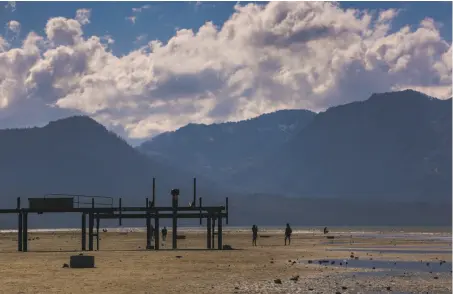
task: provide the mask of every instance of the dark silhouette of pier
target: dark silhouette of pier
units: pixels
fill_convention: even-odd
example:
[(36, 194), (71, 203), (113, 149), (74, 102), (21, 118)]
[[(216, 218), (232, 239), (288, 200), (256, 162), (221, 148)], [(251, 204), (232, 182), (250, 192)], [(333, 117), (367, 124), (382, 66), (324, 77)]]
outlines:
[[(118, 198), (118, 206), (114, 206), (113, 197), (64, 194), (49, 194), (39, 198), (28, 198), (28, 208), (21, 208), (21, 198), (17, 197), (17, 207), (12, 209), (0, 209), (0, 214), (18, 214), (18, 251), (28, 252), (28, 214), (33, 213), (39, 214), (48, 213), (81, 213), (81, 250), (86, 252), (87, 220), (88, 215), (88, 251), (94, 251), (94, 242), (96, 238), (96, 249), (99, 250), (99, 228), (101, 219), (118, 219), (120, 227), (123, 219), (146, 219), (146, 248), (150, 250), (159, 250), (159, 219), (172, 219), (172, 249), (177, 249), (177, 229), (178, 219), (199, 219), (200, 225), (204, 224), (202, 219), (206, 218), (207, 242), (206, 249), (215, 249), (215, 235), (217, 235), (217, 250), (223, 250), (223, 239), (222, 230), (224, 217), (228, 226), (228, 196), (225, 206), (202, 206), (202, 197), (199, 197), (198, 207), (196, 203), (196, 178), (193, 179), (193, 200), (188, 207), (179, 206), (179, 189), (171, 189), (172, 201), (172, 206), (155, 206), (156, 202), (155, 187), (156, 181), (153, 177), (153, 186), (152, 201), (145, 199), (145, 206), (129, 207), (122, 205), (122, 198)], [(91, 207), (80, 207), (81, 204), (89, 204)], [(154, 234), (154, 245), (151, 244), (152, 234)], [(154, 227), (151, 226), (151, 220), (154, 220)], [(215, 232), (216, 222), (217, 220), (217, 232)]]

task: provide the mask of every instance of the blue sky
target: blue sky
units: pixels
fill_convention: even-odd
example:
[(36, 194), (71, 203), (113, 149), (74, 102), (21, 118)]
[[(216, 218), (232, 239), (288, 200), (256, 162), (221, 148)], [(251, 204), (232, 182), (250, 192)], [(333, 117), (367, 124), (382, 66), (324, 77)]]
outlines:
[[(88, 115), (130, 141), (146, 139), (166, 131), (174, 130), (189, 123), (212, 123), (241, 120), (283, 109), (306, 109), (318, 112), (334, 106), (366, 99), (373, 93), (412, 89), (443, 99), (452, 96), (452, 2), (338, 2), (339, 7), (328, 2), (240, 2), (236, 10), (237, 2), (193, 2), (17, 2), (14, 7), (3, 2), (0, 6), (0, 21), (5, 25), (0, 34), (0, 128), (42, 125), (50, 121), (76, 114)], [(107, 44), (105, 36), (110, 36), (115, 42)], [(349, 8), (356, 9), (358, 13), (350, 13)], [(160, 39), (160, 44), (148, 42)]]
[[(42, 33), (48, 19), (58, 16), (73, 18), (76, 10), (80, 8), (92, 9), (91, 23), (83, 29), (86, 36), (95, 35), (99, 36), (106, 35), (111, 35), (116, 42), (112, 47), (113, 52), (117, 55), (125, 54), (134, 49), (143, 45), (145, 41), (137, 43), (136, 38), (141, 35), (145, 35), (148, 41), (158, 39), (165, 42), (175, 34), (176, 29), (183, 28), (196, 30), (206, 22), (211, 21), (216, 25), (220, 26), (232, 15), (236, 2), (137, 2), (133, 1), (123, 2), (79, 2), (17, 2), (15, 11), (7, 11), (2, 7), (3, 11), (0, 16), (0, 22), (5, 23), (11, 20), (16, 20), (20, 22), (22, 27), (22, 33), (32, 31)], [(340, 2), (340, 7), (376, 10), (393, 8), (402, 9), (398, 17), (394, 22), (392, 29), (395, 30), (404, 25), (417, 26), (425, 17), (430, 17), (444, 25), (440, 30), (444, 39), (451, 42), (452, 36), (452, 2), (437, 2), (433, 1), (419, 2), (393, 2), (389, 1), (359, 2)], [(143, 9), (141, 13), (133, 13), (131, 9), (142, 7), (146, 5), (151, 5), (150, 9)], [(125, 19), (133, 15), (137, 16), (135, 24)], [(247, 3), (268, 3), (266, 2), (239, 2), (243, 5)]]

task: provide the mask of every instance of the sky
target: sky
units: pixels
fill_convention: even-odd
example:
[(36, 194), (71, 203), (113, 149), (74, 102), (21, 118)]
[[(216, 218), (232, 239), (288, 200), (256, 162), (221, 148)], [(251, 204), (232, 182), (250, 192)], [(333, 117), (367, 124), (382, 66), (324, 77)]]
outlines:
[(166, 131), (174, 130), (189, 123), (209, 123), (241, 120), (282, 109), (307, 109), (318, 112), (333, 106), (366, 99), (373, 93), (411, 88), (442, 99), (452, 97), (452, 2), (193, 2), (0, 2), (0, 20), (5, 26), (0, 32), (0, 128), (42, 126), (53, 120), (73, 115), (88, 115), (131, 142), (141, 141)]

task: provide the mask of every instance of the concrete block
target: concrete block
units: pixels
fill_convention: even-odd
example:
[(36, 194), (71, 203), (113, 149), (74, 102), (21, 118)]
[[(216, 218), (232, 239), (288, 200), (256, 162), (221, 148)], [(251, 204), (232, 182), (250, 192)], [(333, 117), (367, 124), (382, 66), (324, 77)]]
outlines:
[(70, 267), (73, 268), (94, 268), (95, 264), (95, 261), (94, 256), (80, 255), (73, 255), (75, 256), (70, 256)]

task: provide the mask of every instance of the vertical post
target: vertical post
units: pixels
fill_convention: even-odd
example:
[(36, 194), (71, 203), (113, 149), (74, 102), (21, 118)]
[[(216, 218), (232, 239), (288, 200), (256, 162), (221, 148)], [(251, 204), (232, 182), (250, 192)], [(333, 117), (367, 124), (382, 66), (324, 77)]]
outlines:
[(122, 214), (122, 200), (123, 199), (119, 198), (119, 226), (122, 226), (122, 216), (121, 218)]
[(195, 207), (196, 205), (196, 179), (194, 176), (193, 181), (193, 199), (192, 206)]
[(159, 229), (159, 218), (158, 213), (156, 210), (155, 217), (155, 221), (154, 219), (155, 225), (154, 237), (155, 241), (155, 250), (159, 250)]
[(173, 210), (172, 221), (172, 249), (177, 249), (177, 218), (178, 204), (178, 200), (179, 192), (176, 188), (175, 190), (172, 190), (172, 206)]
[(211, 249), (211, 218), (209, 215), (207, 218), (207, 249)]
[(172, 234), (172, 249), (177, 249), (177, 211), (175, 208), (173, 211)]
[(212, 239), (211, 243), (212, 245), (212, 249), (215, 249), (215, 225), (216, 219), (214, 214), (212, 217)]
[(91, 202), (92, 202), (91, 209), (88, 216), (89, 220), (89, 231), (88, 235), (89, 235), (88, 243), (89, 251), (93, 251), (94, 239), (93, 241), (94, 233), (93, 231), (94, 227), (94, 216), (93, 212), (94, 204), (94, 199), (93, 197)]
[(203, 220), (202, 215), (202, 197), (199, 197), (199, 202), (200, 218), (200, 227), (202, 224), (202, 218)]
[(150, 206), (155, 207), (156, 202), (155, 201), (155, 186), (156, 188), (155, 181), (155, 177), (153, 177), (153, 181), (152, 194), (152, 205)]
[(22, 219), (21, 204), (21, 200), (19, 196), (17, 199), (18, 221), (18, 251), (22, 251), (22, 236), (23, 232), (22, 225)]
[(22, 246), (22, 250), (23, 252), (27, 252), (28, 250), (28, 215), (27, 211), (22, 213), (23, 217), (23, 227)]
[(82, 218), (81, 235), (81, 249), (82, 251), (86, 251), (86, 213), (82, 213)]
[(96, 213), (96, 250), (99, 251), (99, 230), (100, 222), (99, 213)]
[(218, 229), (217, 233), (218, 239), (218, 250), (222, 250), (223, 249), (222, 238), (222, 218), (221, 214), (219, 214), (218, 219)]
[(230, 198), (226, 197), (226, 225), (228, 225), (229, 213), (229, 199)]
[(147, 197), (146, 199), (146, 237), (146, 249), (151, 249), (151, 222), (149, 210), (149, 201)]
[(89, 228), (88, 237), (88, 243), (89, 251), (93, 251), (93, 234), (94, 220), (93, 213), (91, 210), (88, 215)]

